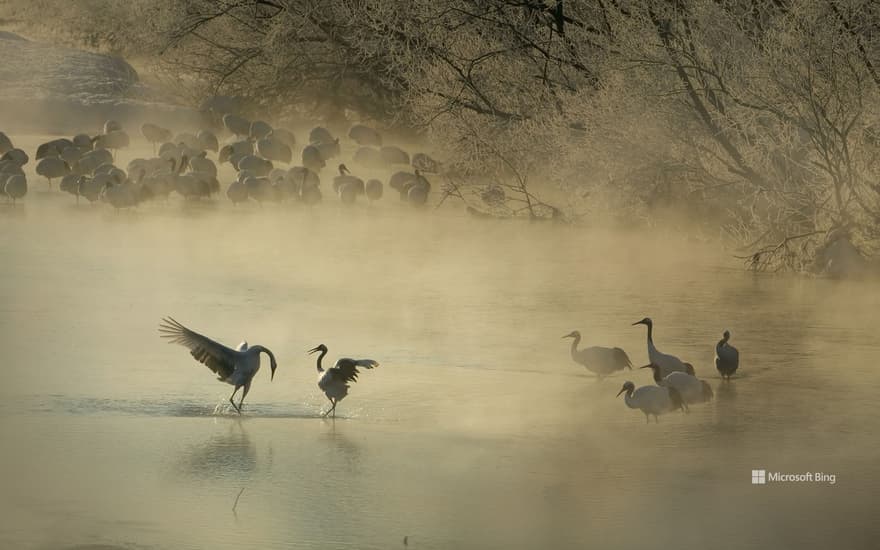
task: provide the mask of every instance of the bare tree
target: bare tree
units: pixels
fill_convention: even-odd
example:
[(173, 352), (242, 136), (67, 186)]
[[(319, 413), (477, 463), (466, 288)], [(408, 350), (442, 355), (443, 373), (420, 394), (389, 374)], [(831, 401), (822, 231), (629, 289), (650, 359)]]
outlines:
[(859, 257), (875, 253), (880, 234), (880, 199), (877, 173), (880, 144), (880, 6), (868, 0), (669, 0), (576, 2), (559, 0), (194, 0), (184, 3), (160, 0), (133, 4), (120, 21), (149, 21), (139, 28), (97, 28), (107, 42), (125, 43), (118, 37), (149, 34), (148, 51), (159, 53), (161, 72), (194, 99), (220, 93), (242, 96), (255, 111), (340, 114), (349, 108), (384, 124), (418, 130), (450, 161), (448, 195), (467, 202), (488, 197), (496, 214), (541, 217), (566, 209), (569, 218), (616, 213), (645, 223), (693, 225), (734, 238), (754, 269), (823, 269), (833, 244), (844, 241)]

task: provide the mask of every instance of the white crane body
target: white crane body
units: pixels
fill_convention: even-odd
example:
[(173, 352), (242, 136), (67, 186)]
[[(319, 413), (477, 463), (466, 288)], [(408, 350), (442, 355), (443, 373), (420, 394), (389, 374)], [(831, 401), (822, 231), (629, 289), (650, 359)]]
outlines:
[(643, 386), (637, 389), (632, 381), (626, 381), (617, 395), (625, 392), (625, 403), (629, 408), (641, 410), (646, 415), (646, 422), (650, 422), (650, 416), (654, 416), (656, 421), (659, 422), (659, 415), (682, 408), (682, 398), (674, 388), (670, 388), (658, 386)]
[(659, 387), (668, 387), (675, 388), (681, 396), (686, 411), (688, 405), (701, 403), (709, 401), (714, 397), (714, 393), (710, 386), (706, 381), (698, 379), (695, 375), (692, 368), (687, 372), (683, 372), (675, 371), (665, 376), (661, 376), (660, 369), (655, 365), (651, 364), (640, 368), (652, 368), (654, 380)]

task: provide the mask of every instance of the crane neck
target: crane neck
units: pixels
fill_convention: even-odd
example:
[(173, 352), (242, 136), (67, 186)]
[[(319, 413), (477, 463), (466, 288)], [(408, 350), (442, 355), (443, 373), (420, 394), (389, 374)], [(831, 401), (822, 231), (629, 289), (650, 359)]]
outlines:
[(624, 396), (624, 399), (627, 406), (632, 409), (638, 409), (639, 407), (637, 403), (633, 399), (633, 389), (628, 389)]
[(653, 345), (653, 340), (652, 336), (653, 328), (652, 323), (648, 323), (646, 326), (647, 326), (647, 341), (651, 344)]
[(579, 344), (581, 340), (581, 336), (580, 334), (576, 334), (573, 338), (570, 349), (572, 357), (575, 357), (577, 354), (577, 347)]
[(247, 347), (247, 351), (259, 353), (266, 353), (269, 357), (271, 362), (275, 363), (275, 357), (273, 353), (267, 348), (261, 345), (255, 345), (248, 348)]
[(328, 353), (328, 349), (323, 349), (320, 353), (317, 358), (316, 363), (317, 363), (316, 367), (318, 372), (324, 372), (324, 370), (322, 366), (322, 360), (327, 353)]

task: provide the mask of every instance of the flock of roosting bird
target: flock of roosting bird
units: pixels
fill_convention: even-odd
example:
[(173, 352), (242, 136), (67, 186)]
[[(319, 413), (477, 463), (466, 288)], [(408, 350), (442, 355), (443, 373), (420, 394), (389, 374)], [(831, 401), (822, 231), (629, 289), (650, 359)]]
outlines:
[[(228, 134), (222, 146), (215, 132), (208, 129), (174, 135), (171, 130), (149, 123), (142, 124), (141, 135), (153, 148), (153, 158), (133, 158), (124, 169), (115, 165), (114, 151), (130, 146), (130, 137), (117, 121), (107, 121), (98, 135), (79, 134), (70, 138), (58, 138), (39, 145), (35, 153), (35, 172), (47, 179), (50, 189), (54, 180), (60, 180), (59, 189), (91, 203), (102, 201), (117, 209), (132, 208), (149, 201), (166, 201), (173, 192), (188, 200), (208, 199), (221, 192), (217, 164), (229, 163), (238, 174), (226, 188), (226, 195), (234, 205), (252, 200), (258, 202), (299, 202), (312, 206), (323, 200), (320, 175), (330, 160), (341, 155), (340, 139), (323, 126), (310, 130), (308, 143), (301, 150), (301, 165), (292, 165), (297, 141), (292, 131), (258, 120), (250, 121), (236, 114), (227, 113), (222, 118), (222, 125)], [(441, 165), (425, 153), (409, 154), (398, 146), (384, 145), (382, 135), (372, 128), (357, 123), (349, 129), (348, 137), (357, 147), (351, 162), (371, 173), (391, 174), (387, 185), (398, 193), (400, 200), (419, 207), (427, 202), (432, 187), (424, 173), (438, 173)], [(31, 159), (24, 150), (15, 147), (7, 135), (0, 131), (0, 194), (14, 203), (27, 194), (28, 184), (24, 167)], [(352, 204), (361, 196), (372, 202), (382, 198), (385, 184), (377, 178), (364, 180), (352, 174), (345, 164), (339, 163), (332, 181), (332, 191), (343, 203)], [(209, 157), (209, 153), (216, 153), (216, 162)]]
[[(682, 361), (677, 357), (660, 352), (653, 343), (653, 320), (646, 317), (632, 325), (643, 324), (647, 326), (647, 349), (650, 363), (642, 368), (651, 368), (655, 384), (636, 388), (634, 382), (626, 381), (617, 395), (623, 394), (627, 407), (641, 410), (649, 423), (651, 415), (659, 423), (659, 415), (677, 410), (689, 411), (689, 406), (710, 401), (713, 397), (713, 391), (707, 382), (696, 377), (694, 366)], [(159, 325), (160, 336), (188, 348), (195, 359), (209, 367), (218, 376), (218, 380), (232, 385), (234, 389), (228, 401), (240, 415), (244, 400), (260, 367), (260, 356), (263, 352), (269, 356), (272, 380), (277, 367), (276, 358), (270, 350), (261, 345), (249, 346), (246, 341), (232, 349), (186, 327), (172, 318), (165, 318)], [(317, 353), (318, 386), (330, 402), (331, 407), (321, 415), (335, 414), (337, 403), (347, 396), (351, 383), (356, 381), (359, 373), (358, 368), (372, 369), (380, 364), (373, 359), (340, 358), (331, 368), (323, 369), (322, 361), (329, 348), (322, 344), (310, 350), (310, 354)], [(571, 358), (601, 378), (627, 368), (632, 369), (632, 363), (623, 349), (596, 346), (578, 349), (582, 335), (576, 330), (562, 337), (572, 339)], [(715, 365), (724, 382), (728, 382), (740, 366), (738, 349), (729, 344), (730, 332), (725, 330), (715, 347)], [(240, 389), (242, 393), (237, 405), (234, 398)]]

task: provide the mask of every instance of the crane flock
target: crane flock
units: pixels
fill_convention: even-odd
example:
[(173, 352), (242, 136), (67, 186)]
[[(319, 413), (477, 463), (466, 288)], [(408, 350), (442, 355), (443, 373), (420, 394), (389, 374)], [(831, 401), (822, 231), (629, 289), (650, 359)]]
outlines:
[[(274, 353), (262, 345), (249, 346), (245, 340), (235, 350), (188, 328), (171, 317), (161, 319), (159, 326), (160, 337), (189, 349), (192, 357), (216, 374), (219, 381), (232, 385), (234, 389), (229, 398), (230, 404), (240, 415), (254, 377), (260, 369), (260, 356), (263, 352), (269, 357), (271, 371), (270, 380), (274, 379), (277, 363)], [(689, 412), (690, 406), (711, 401), (715, 394), (707, 381), (698, 378), (692, 364), (684, 363), (685, 371), (674, 370), (664, 375), (663, 369), (653, 361), (640, 369), (651, 369), (655, 384), (638, 387), (631, 381), (626, 381), (616, 396), (623, 394), (626, 407), (640, 410), (649, 422), (652, 415), (659, 424), (659, 416), (677, 410)], [(361, 369), (372, 369), (380, 365), (373, 359), (340, 357), (332, 367), (324, 368), (323, 359), (329, 352), (325, 343), (308, 350), (308, 354), (316, 354), (317, 385), (331, 404), (320, 416), (335, 415), (337, 404), (348, 395), (351, 383), (356, 382)], [(578, 349), (581, 338), (580, 331), (573, 331), (562, 338), (572, 338), (571, 358), (597, 375), (599, 379), (624, 369), (632, 369), (632, 364), (627, 354), (621, 349), (596, 346)], [(734, 356), (738, 365), (738, 353), (728, 342), (731, 334), (725, 330), (723, 338), (716, 347), (723, 357), (715, 358), (725, 366), (719, 368), (724, 383), (729, 382), (734, 369), (730, 370), (730, 357)], [(237, 405), (234, 398), (240, 389), (242, 393)]]
[[(153, 202), (167, 202), (174, 192), (185, 201), (209, 200), (221, 192), (219, 165), (229, 164), (237, 174), (224, 191), (234, 207), (252, 201), (258, 204), (296, 202), (310, 207), (322, 202), (321, 174), (331, 159), (341, 156), (343, 143), (328, 128), (313, 127), (298, 157), (300, 165), (292, 165), (297, 141), (293, 131), (229, 112), (222, 117), (222, 127), (229, 135), (222, 141), (211, 128), (176, 134), (152, 122), (141, 125), (140, 134), (152, 148), (154, 157), (132, 159), (124, 169), (115, 164), (118, 150), (131, 146), (131, 139), (119, 122), (108, 119), (96, 134), (82, 133), (40, 143), (34, 154), (36, 174), (45, 178), (50, 190), (55, 179), (60, 190), (92, 203), (105, 202), (117, 211)], [(402, 202), (421, 207), (429, 200), (432, 186), (425, 173), (439, 173), (443, 166), (424, 152), (411, 155), (399, 147), (385, 143), (382, 134), (364, 124), (354, 124), (346, 136), (356, 148), (351, 160), (365, 175), (354, 175), (345, 163), (338, 163), (331, 187), (341, 204), (352, 205), (363, 195), (371, 203), (382, 199), (385, 183), (375, 176), (377, 170), (390, 170), (386, 185), (395, 191)], [(628, 380), (619, 391), (628, 407), (641, 410), (648, 419), (675, 410), (689, 411), (689, 406), (710, 401), (714, 394), (707, 381), (697, 378), (694, 366), (655, 347), (652, 318), (646, 317), (632, 324), (647, 326), (647, 356), (654, 384), (637, 388)], [(261, 353), (270, 358), (271, 380), (278, 365), (270, 349), (243, 342), (234, 350), (191, 330), (169, 317), (159, 325), (160, 336), (188, 348), (192, 356), (234, 389), (228, 400), (239, 414), (260, 365)], [(323, 344), (308, 351), (317, 356), (318, 386), (332, 405), (323, 415), (333, 414), (361, 370), (379, 366), (375, 360), (342, 358), (326, 370), (321, 363), (329, 349)], [(600, 379), (634, 367), (623, 348), (596, 346), (579, 348), (583, 336), (577, 330), (562, 337), (571, 338), (570, 357)], [(24, 168), (31, 160), (27, 152), (15, 146), (6, 134), (0, 131), (0, 194), (14, 205), (28, 193), (28, 182)], [(715, 366), (725, 384), (738, 371), (739, 351), (730, 344), (730, 332), (726, 330), (715, 346)], [(483, 201), (490, 205), (504, 200), (504, 189), (491, 185), (482, 194)], [(237, 405), (233, 397), (241, 390)]]
[[(649, 422), (652, 415), (658, 423), (659, 415), (679, 409), (689, 413), (689, 405), (709, 402), (714, 398), (714, 392), (708, 382), (697, 377), (695, 369), (691, 363), (684, 362), (678, 357), (660, 352), (653, 343), (653, 320), (646, 317), (632, 325), (647, 325), (647, 354), (650, 362), (640, 369), (651, 369), (654, 385), (636, 388), (634, 382), (626, 381), (617, 395), (625, 394), (625, 403), (629, 408), (642, 410)], [(595, 346), (577, 349), (582, 337), (579, 331), (573, 331), (562, 338), (573, 338), (570, 353), (572, 359), (592, 372), (600, 379), (621, 370), (632, 369), (632, 364), (624, 349)], [(728, 382), (738, 366), (738, 350), (729, 344), (730, 332), (725, 329), (722, 339), (716, 345), (716, 367), (724, 382)]]
[[(333, 192), (342, 204), (354, 204), (361, 195), (371, 203), (382, 199), (385, 184), (398, 191), (400, 200), (413, 206), (425, 205), (430, 197), (431, 185), (424, 173), (440, 173), (442, 165), (425, 153), (410, 155), (398, 146), (383, 144), (383, 135), (362, 123), (350, 127), (346, 143), (326, 128), (319, 126), (309, 132), (307, 142), (300, 148), (293, 131), (261, 120), (250, 120), (236, 113), (227, 113), (222, 117), (220, 126), (175, 134), (172, 130), (150, 122), (140, 125), (140, 136), (151, 148), (153, 157), (132, 159), (126, 166), (117, 165), (118, 151), (132, 146), (132, 138), (119, 122), (108, 119), (97, 132), (57, 138), (39, 144), (36, 150), (34, 172), (45, 179), (50, 191), (55, 181), (60, 181), (59, 189), (91, 203), (104, 202), (118, 210), (139, 207), (148, 203), (166, 203), (173, 193), (187, 201), (208, 201), (223, 191), (222, 179), (226, 179), (225, 194), (234, 206), (253, 201), (261, 206), (266, 203), (298, 203), (311, 207), (323, 201), (324, 195), (320, 189), (322, 174), (331, 159), (341, 156), (349, 145), (359, 147), (351, 157), (353, 164), (365, 177), (353, 174), (344, 163), (339, 163), (339, 173), (333, 180)], [(0, 195), (15, 203), (26, 195), (29, 181), (24, 168), (32, 159), (23, 149), (16, 148), (8, 135), (0, 131)], [(218, 168), (227, 163), (236, 174), (231, 182)]]

